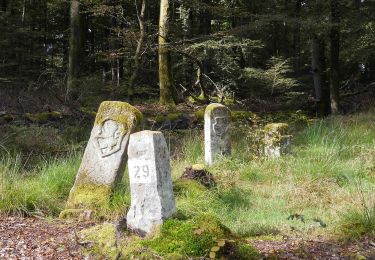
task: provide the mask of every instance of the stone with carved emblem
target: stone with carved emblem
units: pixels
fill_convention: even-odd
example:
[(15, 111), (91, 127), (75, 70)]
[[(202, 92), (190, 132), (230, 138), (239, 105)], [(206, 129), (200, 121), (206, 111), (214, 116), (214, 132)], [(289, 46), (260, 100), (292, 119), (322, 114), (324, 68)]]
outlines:
[(131, 194), (131, 206), (127, 214), (127, 228), (141, 235), (146, 235), (163, 223), (163, 221), (171, 216), (176, 212), (175, 201), (172, 184), (169, 153), (167, 145), (164, 137), (161, 132), (149, 131), (142, 131), (131, 135), (130, 138), (128, 152), (128, 166)]
[(215, 103), (207, 106), (204, 117), (204, 131), (205, 153), (205, 161), (207, 165), (212, 165), (219, 156), (225, 156), (230, 155), (231, 151), (230, 131), (231, 121), (231, 113), (229, 109), (225, 106), (220, 104)]
[(105, 101), (100, 105), (91, 134), (90, 138), (86, 147), (80, 167), (73, 187), (70, 192), (66, 206), (66, 210), (62, 212), (61, 216), (67, 216), (81, 214), (81, 210), (94, 210), (95, 212), (104, 211), (109, 199), (114, 185), (121, 179), (124, 172), (127, 160), (127, 150), (130, 134), (135, 131), (142, 119), (142, 114), (137, 109), (125, 102), (111, 101)]

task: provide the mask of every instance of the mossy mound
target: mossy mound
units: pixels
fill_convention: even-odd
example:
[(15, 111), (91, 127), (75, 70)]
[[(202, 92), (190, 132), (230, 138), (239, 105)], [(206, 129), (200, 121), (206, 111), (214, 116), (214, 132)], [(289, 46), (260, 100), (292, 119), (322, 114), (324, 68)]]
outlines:
[(163, 224), (157, 232), (144, 239), (134, 235), (118, 239), (116, 236), (116, 227), (112, 224), (105, 224), (84, 230), (79, 233), (79, 236), (82, 241), (90, 241), (90, 246), (85, 249), (85, 254), (98, 259), (105, 257), (107, 259), (153, 259), (157, 258), (170, 259), (213, 258), (238, 259), (259, 259), (259, 254), (255, 249), (240, 239), (233, 236), (228, 228), (222, 225), (218, 219), (211, 215), (201, 215), (188, 220), (169, 219)]
[(189, 194), (199, 195), (204, 193), (207, 192), (207, 188), (196, 180), (186, 179), (178, 179), (178, 180), (174, 182), (173, 186), (174, 192), (178, 195), (191, 195)]
[(186, 179), (195, 180), (202, 184), (203, 185), (208, 188), (213, 188), (216, 184), (213, 175), (205, 169), (205, 166), (201, 164), (195, 164), (197, 165), (193, 165), (190, 167), (186, 168), (182, 176), (181, 175), (181, 179)]
[(62, 117), (61, 113), (56, 111), (51, 111), (53, 112), (46, 112), (33, 114), (29, 113), (26, 113), (26, 118), (30, 120), (31, 122), (36, 123), (45, 123), (51, 120), (57, 119)]
[(168, 259), (184, 259), (198, 257), (223, 258), (242, 259), (255, 259), (258, 255), (256, 251), (250, 246), (238, 240), (234, 240), (233, 236), (228, 228), (222, 225), (220, 221), (215, 216), (209, 215), (201, 215), (189, 220), (184, 221), (173, 219), (168, 220), (164, 223), (159, 232), (154, 238), (142, 241), (142, 244), (158, 254)]
[(162, 115), (157, 115), (154, 119), (157, 123), (161, 123), (167, 121), (174, 121), (179, 119), (183, 117), (183, 114), (181, 113), (168, 113), (170, 114)]
[(255, 122), (259, 120), (259, 116), (254, 113), (250, 111), (232, 111), (231, 116), (233, 121), (243, 121), (243, 120)]
[(80, 231), (78, 234), (79, 238), (82, 239), (81, 243), (85, 242), (90, 244), (84, 248), (84, 254), (91, 258), (98, 259), (118, 259), (121, 255), (120, 245), (116, 235), (116, 226), (110, 223), (106, 223), (101, 225), (100, 225)]

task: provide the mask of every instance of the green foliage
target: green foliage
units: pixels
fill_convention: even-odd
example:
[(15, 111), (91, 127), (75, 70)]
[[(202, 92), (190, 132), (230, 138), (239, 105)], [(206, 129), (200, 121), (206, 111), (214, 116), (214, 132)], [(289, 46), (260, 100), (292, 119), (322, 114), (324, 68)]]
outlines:
[(354, 239), (359, 238), (366, 235), (368, 236), (375, 237), (375, 206), (370, 207), (372, 208), (353, 209), (345, 213), (342, 221), (340, 226), (340, 230), (346, 238), (350, 239)]
[(72, 154), (66, 158), (60, 159), (53, 159), (44, 163), (34, 170), (25, 174), (20, 163), (19, 156), (14, 161), (8, 157), (2, 157), (0, 161), (0, 176), (1, 190), (0, 211), (10, 214), (19, 214), (24, 215), (35, 214), (44, 216), (48, 215), (52, 215), (56, 216), (63, 209), (71, 187), (74, 181), (75, 175), (79, 165), (80, 159), (80, 154)]
[(269, 88), (269, 90), (272, 94), (275, 92), (285, 92), (299, 85), (298, 81), (290, 76), (290, 73), (292, 73), (292, 70), (289, 59), (285, 59), (282, 57), (271, 57), (268, 65), (266, 70), (255, 68), (246, 68), (244, 71), (244, 78), (253, 82), (255, 82), (255, 84), (259, 84), (265, 88)]

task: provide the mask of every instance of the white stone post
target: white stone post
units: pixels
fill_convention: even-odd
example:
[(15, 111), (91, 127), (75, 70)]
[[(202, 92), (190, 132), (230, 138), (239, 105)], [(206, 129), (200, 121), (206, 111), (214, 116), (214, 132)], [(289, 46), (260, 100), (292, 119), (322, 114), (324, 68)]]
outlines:
[(225, 106), (220, 104), (215, 103), (207, 106), (204, 117), (204, 131), (205, 153), (205, 161), (207, 165), (212, 165), (217, 157), (221, 155), (230, 155), (231, 151), (230, 131), (231, 121), (231, 113), (229, 109)]
[(127, 225), (129, 229), (141, 235), (149, 233), (156, 227), (163, 223), (163, 221), (171, 216), (176, 212), (175, 201), (172, 184), (169, 153), (167, 145), (164, 137), (161, 132), (149, 131), (142, 131), (131, 135), (128, 150), (128, 165), (131, 194), (131, 206), (127, 214)]

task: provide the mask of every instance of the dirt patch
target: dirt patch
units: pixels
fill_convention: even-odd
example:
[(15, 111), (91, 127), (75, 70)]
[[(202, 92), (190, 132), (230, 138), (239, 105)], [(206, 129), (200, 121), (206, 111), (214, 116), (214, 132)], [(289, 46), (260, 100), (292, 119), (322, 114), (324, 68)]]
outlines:
[(0, 217), (0, 259), (82, 259), (84, 258), (80, 251), (79, 245), (75, 241), (74, 231), (79, 231), (86, 227), (94, 225), (91, 223), (70, 223), (65, 221), (57, 220), (48, 221), (46, 220), (34, 218), (4, 217)]
[(363, 238), (357, 241), (347, 242), (332, 241), (321, 239), (323, 240), (316, 239), (312, 240), (294, 239), (290, 239), (283, 241), (266, 241), (258, 240), (250, 241), (251, 244), (260, 251), (264, 259), (292, 259), (290, 260), (299, 259), (328, 259), (332, 260), (347, 259), (375, 259), (375, 239)]

